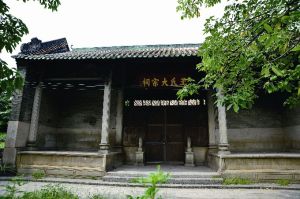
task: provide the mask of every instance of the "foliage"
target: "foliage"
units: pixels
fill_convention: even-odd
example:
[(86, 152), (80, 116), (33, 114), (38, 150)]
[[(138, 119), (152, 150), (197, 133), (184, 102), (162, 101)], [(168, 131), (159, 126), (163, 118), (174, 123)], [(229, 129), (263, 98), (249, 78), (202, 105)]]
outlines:
[(0, 132), (0, 142), (4, 142), (6, 138), (6, 133), (4, 133)]
[(254, 183), (249, 179), (237, 178), (225, 178), (223, 182), (224, 185), (246, 185)]
[(79, 197), (63, 187), (58, 185), (47, 185), (40, 190), (29, 192), (24, 193), (24, 195), (19, 198), (21, 199), (62, 199), (60, 198), (67, 199), (79, 199)]
[[(23, 177), (13, 177), (11, 181), (6, 187), (6, 194), (4, 195), (0, 195), (0, 199), (79, 199), (79, 196), (66, 189), (66, 188), (60, 185), (55, 185), (49, 184), (35, 191), (25, 192), (18, 191), (18, 187), (24, 185), (24, 181)], [(104, 199), (106, 198), (102, 196), (98, 194), (99, 195), (94, 195), (88, 198), (93, 199)]]
[[(6, 131), (7, 127), (7, 122), (8, 122), (11, 110), (11, 94), (10, 96), (7, 92), (4, 92), (0, 93), (0, 132), (2, 131)], [(0, 141), (4, 141), (2, 139), (4, 135), (1, 135), (0, 140)]]
[[(136, 196), (138, 197), (132, 196), (127, 196), (128, 199), (155, 199), (157, 194), (159, 190), (157, 187), (158, 184), (162, 184), (167, 182), (170, 177), (170, 174), (168, 173), (164, 173), (164, 172), (160, 170), (160, 165), (159, 167), (158, 165), (157, 170), (155, 173), (151, 173), (148, 177), (144, 178), (138, 178), (132, 181), (138, 183), (145, 185), (145, 186), (150, 185), (146, 190), (142, 196)], [(159, 198), (161, 198), (160, 196)]]
[[(295, 106), (300, 103), (300, 20), (300, 0), (245, 0), (241, 1), (235, 0), (225, 7), (224, 14), (221, 18), (210, 17), (206, 20), (204, 32), (208, 35), (199, 49), (199, 54), (203, 60), (197, 65), (197, 69), (206, 74), (198, 84), (200, 88), (192, 87), (192, 89), (206, 88), (211, 88), (222, 91), (224, 97), (218, 98), (218, 103), (226, 105), (228, 109), (232, 108), (236, 113), (241, 108), (249, 108), (253, 105), (260, 91), (269, 93), (282, 92), (285, 97), (284, 105)], [(200, 6), (213, 6), (221, 1), (219, 0), (178, 0), (178, 4), (177, 11), (182, 12), (182, 18), (187, 18), (198, 17), (200, 14)], [(190, 89), (187, 85), (179, 94), (180, 98), (191, 93)]]
[[(0, 149), (3, 149), (5, 146), (6, 133), (1, 133), (0, 131)], [(0, 122), (1, 124), (1, 120)]]
[(275, 182), (281, 186), (288, 186), (290, 184), (290, 180), (286, 179), (279, 179)]
[(42, 189), (30, 192), (24, 192), (22, 195), (21, 192), (17, 191), (17, 186), (20, 186), (24, 184), (24, 183), (21, 177), (16, 180), (15, 178), (12, 182), (12, 183), (6, 186), (6, 192), (7, 194), (3, 196), (0, 196), (1, 199), (63, 199), (79, 199), (79, 197), (63, 187), (59, 185), (50, 185), (50, 184), (43, 187)]
[(181, 19), (188, 18), (200, 17), (200, 10), (201, 6), (205, 5), (209, 7), (213, 6), (216, 4), (221, 2), (221, 0), (177, 0), (178, 4), (177, 9), (176, 7), (177, 12), (181, 12)]
[(34, 179), (36, 180), (41, 179), (45, 177), (45, 172), (42, 170), (38, 170), (32, 173), (33, 180)]
[[(9, 9), (10, 9), (4, 1), (5, 0), (0, 0), (0, 54), (4, 48), (7, 52), (11, 53), (21, 41), (21, 40), (24, 35), (29, 33), (28, 29), (24, 22), (20, 19), (14, 16), (9, 13)], [(23, 80), (22, 76), (18, 73), (16, 69), (10, 69), (6, 62), (0, 59), (0, 93), (5, 92), (3, 91), (10, 93), (17, 88), (21, 88), (23, 84)], [(46, 8), (56, 12), (58, 6), (60, 5), (60, 0), (38, 0), (38, 2)], [(24, 3), (30, 0), (22, 0)]]
[(24, 180), (22, 176), (15, 176), (17, 177), (13, 177), (8, 185), (5, 186), (6, 194), (4, 196), (0, 196), (1, 199), (16, 199), (18, 198), (17, 193), (21, 193), (17, 190), (18, 187), (23, 185), (24, 184)]
[[(0, 93), (2, 93), (6, 92), (9, 94), (11, 94), (15, 89), (19, 89), (22, 87), (23, 83), (23, 79), (21, 75), (16, 69), (8, 67), (7, 63), (0, 59)], [(1, 34), (1, 28), (0, 30), (0, 36)], [(0, 51), (1, 53), (1, 48)]]
[(6, 176), (9, 175), (15, 175), (16, 173), (15, 167), (14, 169), (12, 166), (5, 164), (1, 163), (3, 164), (0, 164), (0, 172), (1, 174), (5, 174)]

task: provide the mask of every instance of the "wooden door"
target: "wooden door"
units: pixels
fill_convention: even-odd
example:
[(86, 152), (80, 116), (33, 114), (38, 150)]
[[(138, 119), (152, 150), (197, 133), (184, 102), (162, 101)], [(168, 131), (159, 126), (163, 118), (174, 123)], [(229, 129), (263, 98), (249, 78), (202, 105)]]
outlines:
[(148, 127), (145, 138), (145, 156), (146, 162), (151, 163), (165, 162), (172, 163), (183, 163), (184, 159), (184, 131), (182, 121), (183, 121), (182, 114), (178, 108), (172, 107), (169, 108), (165, 107), (158, 107), (156, 108), (152, 108), (152, 111), (149, 112)]
[(147, 128), (144, 140), (145, 148), (145, 156), (146, 162), (151, 163), (160, 163), (165, 161), (165, 142), (164, 144), (165, 136), (165, 129), (164, 125), (165, 121), (165, 110), (158, 107), (152, 107), (147, 110), (148, 115)]
[(183, 111), (181, 107), (166, 107), (166, 112), (165, 110), (166, 118), (165, 126), (166, 132), (165, 130), (166, 136), (166, 157), (165, 161), (171, 163), (183, 163), (184, 161), (184, 139), (185, 141), (184, 134), (184, 124), (183, 126), (184, 116)]

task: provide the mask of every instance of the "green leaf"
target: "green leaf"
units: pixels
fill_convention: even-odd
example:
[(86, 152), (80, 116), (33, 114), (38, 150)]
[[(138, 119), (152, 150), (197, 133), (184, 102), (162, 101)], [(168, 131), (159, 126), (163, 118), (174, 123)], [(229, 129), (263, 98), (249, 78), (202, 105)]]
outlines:
[(290, 17), (288, 16), (282, 16), (281, 18), (281, 22), (286, 23), (288, 22), (286, 21), (288, 21)]
[(270, 75), (270, 71), (268, 67), (264, 67), (263, 69), (262, 67), (261, 75), (263, 75), (265, 77), (269, 77)]
[(298, 44), (298, 45), (294, 47), (291, 51), (300, 51), (300, 44)]
[(235, 103), (234, 105), (233, 103), (233, 110), (236, 112), (240, 111), (239, 110), (239, 106)]
[(278, 76), (282, 77), (284, 75), (282, 71), (277, 68), (276, 66), (272, 66), (272, 68), (271, 68), (274, 73)]
[(266, 23), (263, 24), (265, 30), (269, 33), (272, 33), (273, 31), (272, 27), (268, 24)]

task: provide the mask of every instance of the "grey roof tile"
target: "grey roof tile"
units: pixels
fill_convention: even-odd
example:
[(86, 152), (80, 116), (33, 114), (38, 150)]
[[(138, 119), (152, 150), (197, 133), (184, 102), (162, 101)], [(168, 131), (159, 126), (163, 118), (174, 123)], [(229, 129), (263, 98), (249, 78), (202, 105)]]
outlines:
[(138, 58), (151, 58), (174, 57), (193, 57), (197, 56), (198, 48), (200, 44), (174, 44), (172, 45), (156, 45), (134, 46), (117, 46), (111, 47), (89, 48), (83, 48), (73, 49), (72, 51), (59, 53), (45, 54), (23, 54), (21, 53), (12, 57), (17, 59), (34, 60), (73, 60), (96, 59), (115, 59)]

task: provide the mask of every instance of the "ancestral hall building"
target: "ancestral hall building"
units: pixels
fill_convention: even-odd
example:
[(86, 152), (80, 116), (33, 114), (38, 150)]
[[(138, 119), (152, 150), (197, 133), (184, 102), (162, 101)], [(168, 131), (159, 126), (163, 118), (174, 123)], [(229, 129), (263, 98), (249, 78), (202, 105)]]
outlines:
[(12, 113), (8, 127), (8, 133), (4, 153), (4, 163), (15, 166), (20, 173), (31, 173), (37, 170), (43, 170), (50, 175), (103, 176), (105, 172), (124, 164), (166, 164), (191, 166), (206, 165), (225, 175), (241, 175), (262, 179), (270, 179), (279, 174), (293, 180), (300, 180), (300, 108), (291, 109), (283, 108), (280, 95), (269, 96), (262, 93), (253, 108), (236, 113), (229, 111), (223, 106), (214, 104), (215, 90), (200, 90), (199, 94), (183, 100), (177, 99), (176, 92), (187, 83), (189, 77), (199, 80), (203, 75), (195, 70), (195, 65), (201, 61), (197, 54), (198, 44), (131, 46), (69, 49), (66, 39), (60, 39), (48, 42), (42, 42), (35, 37), (30, 43), (23, 44), (20, 53), (14, 57), (17, 63), (18, 69), (25, 78), (24, 89), (15, 92)]

